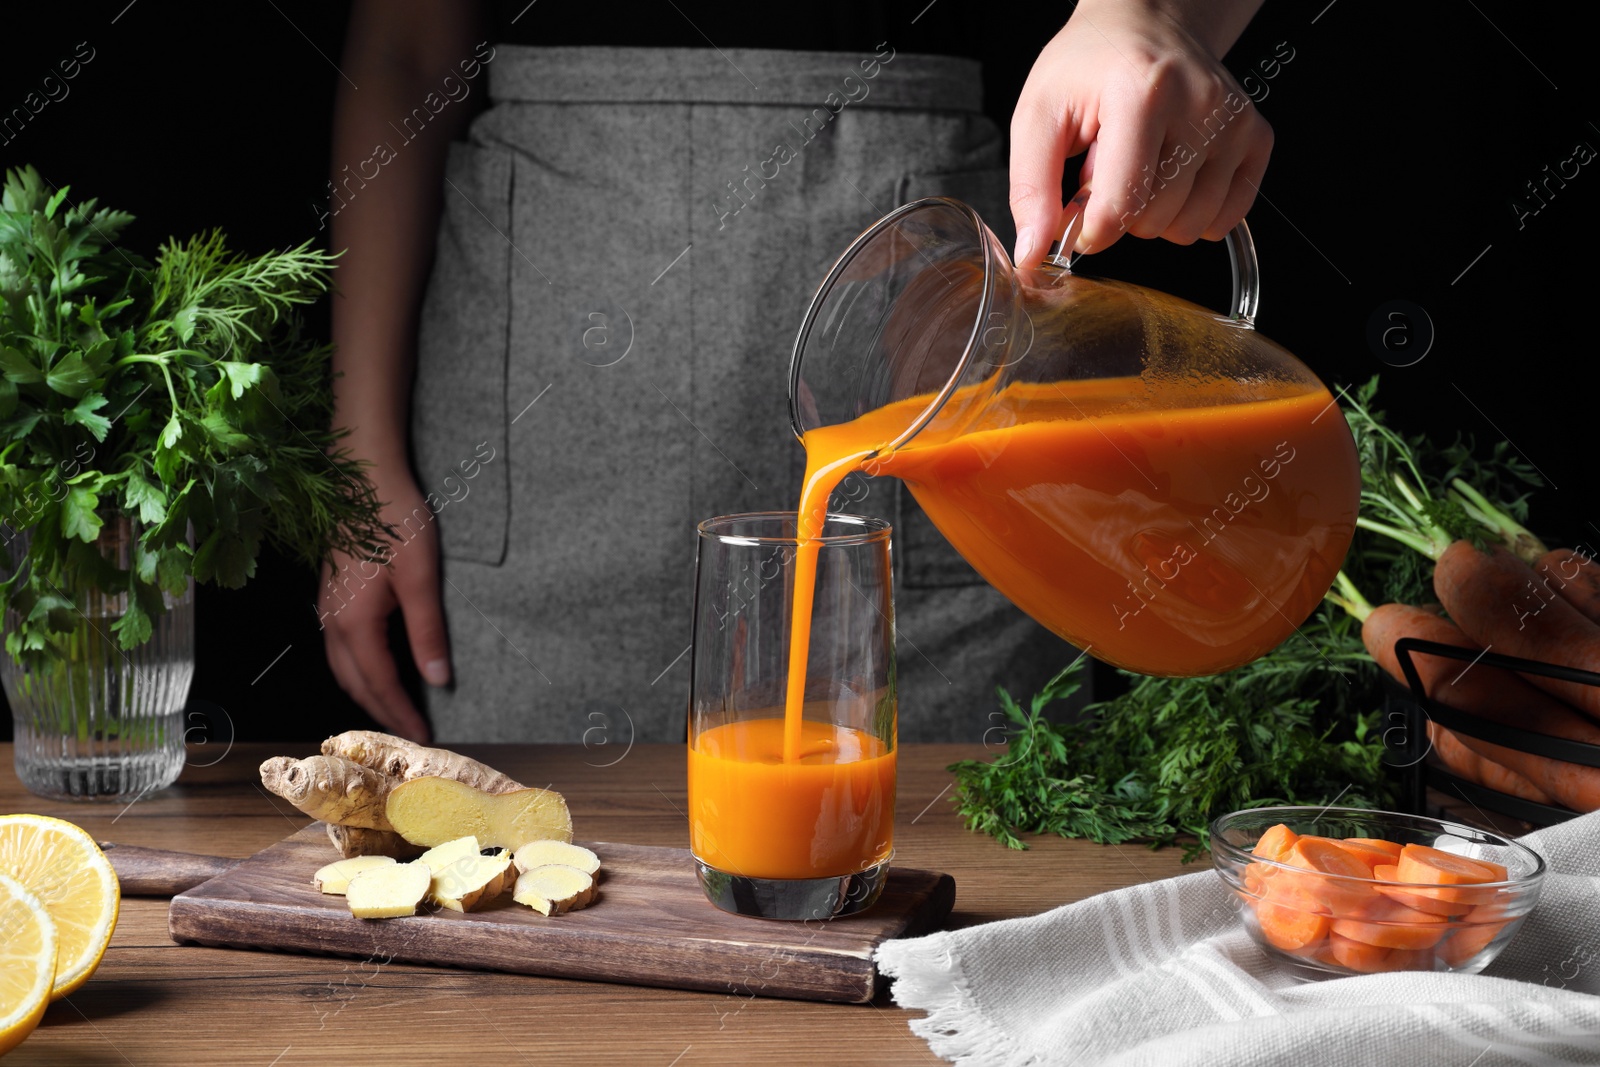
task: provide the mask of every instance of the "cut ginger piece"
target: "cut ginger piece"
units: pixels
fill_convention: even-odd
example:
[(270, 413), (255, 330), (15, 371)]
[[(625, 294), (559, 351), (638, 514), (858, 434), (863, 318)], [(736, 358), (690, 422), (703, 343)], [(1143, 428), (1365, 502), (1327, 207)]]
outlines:
[(416, 858), (434, 872), (439, 872), (459, 860), (469, 856), (476, 856), (480, 854), (481, 848), (475, 836), (467, 835), (446, 842), (429, 849)]
[(344, 895), (351, 879), (364, 870), (396, 864), (395, 858), (384, 856), (359, 856), (333, 862), (319, 869), (313, 876), (313, 885), (326, 895)]
[(414, 915), (429, 892), (432, 876), (427, 866), (415, 861), (379, 866), (360, 872), (351, 879), (346, 890), (346, 898), (352, 915), (365, 919), (393, 918)]
[(526, 870), (517, 879), (512, 899), (548, 916), (560, 914), (587, 906), (596, 894), (593, 876), (581, 870), (561, 864), (550, 864)]
[(529, 843), (515, 851), (514, 861), (519, 872), (524, 872), (542, 866), (556, 864), (572, 867), (593, 876), (600, 869), (600, 859), (594, 852), (585, 847), (558, 840), (544, 840)]
[(474, 851), (441, 869), (432, 876), (430, 898), (444, 908), (458, 912), (468, 912), (499, 897), (512, 883), (515, 873), (509, 852), (502, 852), (493, 856), (483, 856)]
[(396, 831), (413, 844), (435, 847), (467, 835), (475, 836), (481, 848), (502, 847), (515, 852), (527, 843), (549, 839), (571, 841), (571, 817), (562, 795), (546, 789), (522, 789), (494, 795), (451, 779), (424, 776), (397, 785), (387, 797), (386, 814)]

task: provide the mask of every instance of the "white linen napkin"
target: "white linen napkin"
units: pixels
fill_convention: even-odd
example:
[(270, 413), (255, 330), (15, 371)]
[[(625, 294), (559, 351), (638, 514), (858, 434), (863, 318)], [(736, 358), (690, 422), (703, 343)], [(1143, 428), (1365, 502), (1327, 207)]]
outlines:
[(1288, 976), (1248, 936), (1237, 914), (1236, 898), (1211, 870), (1112, 891), (1035, 916), (882, 944), (875, 956), (899, 1006), (928, 1013), (909, 1024), (938, 1055), (965, 1067), (1071, 1064), (1077, 1067), (1315, 1065), (1405, 1067), (1600, 1064), (1600, 811), (1521, 838), (1550, 865), (1539, 904), (1484, 974), (1388, 973), (1303, 982)]

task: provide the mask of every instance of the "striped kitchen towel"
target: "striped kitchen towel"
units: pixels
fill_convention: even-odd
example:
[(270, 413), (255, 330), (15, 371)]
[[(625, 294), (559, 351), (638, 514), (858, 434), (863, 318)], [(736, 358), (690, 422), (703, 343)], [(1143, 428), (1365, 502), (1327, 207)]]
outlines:
[(1550, 865), (1540, 902), (1510, 943), (1483, 974), (1391, 973), (1302, 982), (1287, 975), (1251, 940), (1238, 919), (1234, 896), (1211, 870), (1105, 893), (1040, 915), (883, 944), (877, 952), (878, 967), (893, 979), (897, 1004), (927, 1013), (909, 1024), (939, 1056), (966, 1067), (1072, 1064), (1076, 1067), (1254, 1067), (1271, 1064), (1298, 1067), (1568, 1065), (1600, 1065), (1600, 811), (1522, 838)]

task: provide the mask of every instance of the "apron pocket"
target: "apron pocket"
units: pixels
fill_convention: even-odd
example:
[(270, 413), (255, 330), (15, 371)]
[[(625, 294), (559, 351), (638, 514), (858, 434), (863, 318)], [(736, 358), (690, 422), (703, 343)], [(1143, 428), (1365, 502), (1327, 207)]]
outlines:
[(506, 384), (508, 363), (510, 216), (512, 160), (505, 150), (455, 142), (449, 148), (436, 255), (422, 309), (412, 410), (413, 452), (421, 490), (438, 521), (442, 556), (498, 566), (506, 556), (510, 505), (507, 436)]
[[(984, 580), (948, 542), (902, 484), (897, 483), (896, 551), (901, 567), (896, 582), (910, 589), (950, 588), (983, 584)], [(1009, 250), (1015, 238), (1008, 202), (1008, 170), (999, 167), (955, 173), (907, 174), (901, 179), (900, 204), (927, 197), (940, 196), (955, 198), (971, 206)]]

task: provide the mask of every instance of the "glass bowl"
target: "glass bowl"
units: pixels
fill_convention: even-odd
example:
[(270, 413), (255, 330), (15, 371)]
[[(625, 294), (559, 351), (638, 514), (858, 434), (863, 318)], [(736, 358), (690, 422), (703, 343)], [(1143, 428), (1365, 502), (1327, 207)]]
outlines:
[[(1242, 902), (1241, 917), (1252, 938), (1273, 958), (1305, 978), (1407, 970), (1477, 973), (1504, 948), (1538, 901), (1546, 866), (1539, 854), (1501, 835), (1459, 823), (1422, 816), (1350, 808), (1272, 807), (1237, 811), (1212, 821), (1211, 849), (1215, 870)], [(1340, 842), (1350, 838), (1425, 846), (1468, 859), (1495, 863), (1506, 869), (1505, 880), (1438, 884), (1331, 873), (1304, 867), (1304, 853), (1281, 860), (1256, 855), (1254, 849), (1267, 831), (1281, 823), (1296, 835)], [(1382, 862), (1369, 851), (1369, 861)]]

